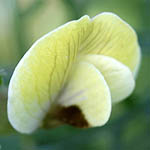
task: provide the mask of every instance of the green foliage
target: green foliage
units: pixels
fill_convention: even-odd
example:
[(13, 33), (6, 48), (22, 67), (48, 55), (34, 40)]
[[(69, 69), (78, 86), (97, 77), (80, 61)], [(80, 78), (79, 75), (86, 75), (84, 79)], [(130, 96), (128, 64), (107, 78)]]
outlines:
[(4, 72), (1, 68), (0, 70), (0, 87), (2, 85), (3, 81), (2, 77), (4, 74)]
[(0, 76), (0, 87), (2, 83), (2, 76)]
[(3, 79), (5, 75), (6, 77), (6, 71), (5, 73), (4, 69), (0, 69), (0, 85), (1, 87), (3, 83)]

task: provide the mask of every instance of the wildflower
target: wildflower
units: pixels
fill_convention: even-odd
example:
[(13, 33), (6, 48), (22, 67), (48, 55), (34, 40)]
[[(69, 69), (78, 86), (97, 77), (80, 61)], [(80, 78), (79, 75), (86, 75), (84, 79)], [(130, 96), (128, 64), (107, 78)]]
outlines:
[(138, 70), (141, 56), (136, 34), (134, 30), (126, 23), (116, 15), (112, 13), (102, 13), (91, 19), (87, 15), (75, 21), (72, 21), (47, 34), (34, 43), (21, 60), (17, 66), (12, 76), (9, 87), (8, 98), (8, 118), (13, 127), (18, 131), (22, 133), (30, 133), (39, 127), (44, 127), (48, 128), (62, 124), (67, 123), (74, 126), (83, 128), (88, 127), (102, 126), (108, 121), (111, 111), (112, 103), (116, 103), (128, 97), (133, 91), (135, 84), (135, 80)]

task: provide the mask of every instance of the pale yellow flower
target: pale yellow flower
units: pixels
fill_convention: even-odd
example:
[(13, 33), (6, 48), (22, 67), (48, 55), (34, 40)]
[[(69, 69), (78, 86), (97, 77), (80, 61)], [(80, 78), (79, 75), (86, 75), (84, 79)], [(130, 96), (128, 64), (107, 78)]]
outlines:
[(8, 96), (8, 118), (13, 127), (18, 131), (24, 133), (30, 133), (39, 127), (50, 127), (66, 123), (79, 127), (92, 127), (104, 125), (108, 120), (110, 116), (112, 104), (123, 100), (131, 94), (135, 85), (135, 80), (138, 70), (141, 56), (136, 34), (134, 30), (126, 23), (116, 15), (112, 13), (102, 13), (91, 19), (87, 15), (75, 21), (72, 21), (47, 34), (34, 43), (33, 45), (20, 61), (14, 72), (10, 82)]

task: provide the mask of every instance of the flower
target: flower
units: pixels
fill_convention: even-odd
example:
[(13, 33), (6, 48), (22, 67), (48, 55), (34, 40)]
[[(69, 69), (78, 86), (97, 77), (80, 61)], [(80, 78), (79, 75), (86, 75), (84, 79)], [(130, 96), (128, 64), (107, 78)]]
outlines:
[(141, 55), (135, 31), (126, 23), (115, 14), (106, 12), (98, 15), (91, 19), (86, 15), (78, 20), (69, 22), (44, 36), (34, 43), (32, 47), (27, 52), (16, 67), (9, 84), (8, 99), (8, 118), (13, 127), (18, 131), (22, 133), (30, 133), (39, 127), (46, 127), (48, 128), (65, 123), (81, 128), (88, 127), (102, 126), (107, 122), (110, 116), (111, 112), (112, 103), (116, 103), (128, 97), (133, 91), (135, 84), (135, 78), (137, 74), (140, 63)]

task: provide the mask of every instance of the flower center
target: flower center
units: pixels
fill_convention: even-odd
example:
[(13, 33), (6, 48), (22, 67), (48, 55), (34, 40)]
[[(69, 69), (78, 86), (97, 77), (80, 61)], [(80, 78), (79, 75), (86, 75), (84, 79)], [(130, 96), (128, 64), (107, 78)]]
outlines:
[(43, 123), (42, 127), (47, 128), (55, 127), (62, 124), (69, 124), (76, 127), (83, 128), (88, 128), (89, 126), (89, 125), (81, 111), (77, 106), (68, 106), (70, 107), (57, 106), (55, 109), (55, 113), (49, 112), (43, 121)]

